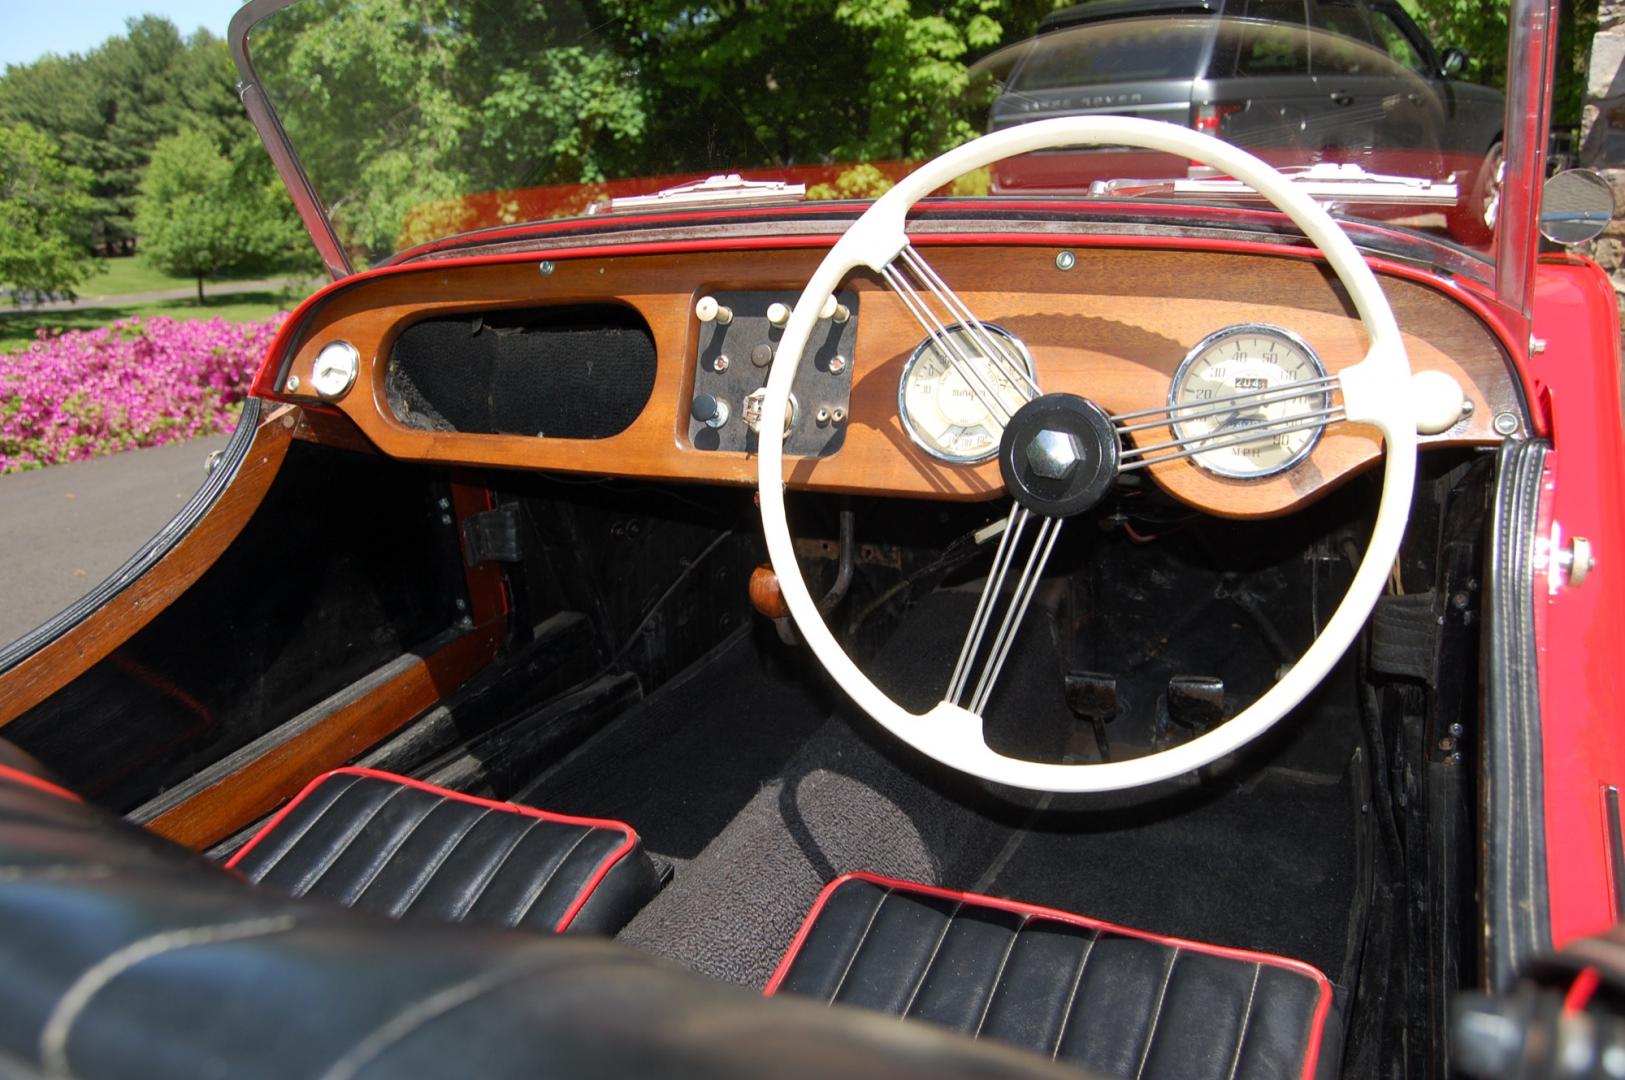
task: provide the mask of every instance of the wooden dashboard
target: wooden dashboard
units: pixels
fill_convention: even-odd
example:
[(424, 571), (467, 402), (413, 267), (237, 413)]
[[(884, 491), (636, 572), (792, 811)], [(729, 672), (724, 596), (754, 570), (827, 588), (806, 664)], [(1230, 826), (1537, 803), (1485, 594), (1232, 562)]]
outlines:
[[(755, 484), (757, 461), (746, 453), (701, 450), (690, 443), (688, 418), (701, 331), (694, 304), (703, 295), (730, 290), (780, 290), (791, 304), (823, 253), (819, 248), (626, 255), (607, 250), (556, 261), (545, 276), (535, 260), (479, 265), (434, 266), (364, 279), (336, 290), (307, 317), (281, 375), (290, 401), (316, 402), (310, 388), (313, 359), (325, 343), (348, 340), (362, 356), (357, 383), (336, 405), (383, 453), (428, 462), (688, 481)], [(1362, 358), (1366, 337), (1341, 288), (1321, 263), (1297, 257), (1129, 248), (1079, 249), (1071, 270), (1057, 269), (1055, 246), (961, 244), (949, 239), (921, 250), (982, 320), (999, 323), (1027, 343), (1043, 389), (1087, 396), (1112, 414), (1164, 405), (1175, 368), (1199, 340), (1228, 325), (1263, 322), (1290, 330), (1307, 340), (1333, 374)], [(609, 302), (634, 308), (652, 332), (656, 365), (648, 403), (624, 431), (606, 438), (582, 439), (422, 430), (400, 422), (387, 403), (385, 371), (393, 344), (406, 327), (434, 316)], [(878, 279), (860, 276), (849, 283), (860, 299), (852, 361), (850, 413), (843, 445), (829, 456), (787, 459), (786, 482), (797, 489), (954, 499), (992, 498), (1002, 491), (997, 465), (955, 466), (931, 457), (912, 444), (898, 417), (898, 383), (904, 363), (923, 337), (917, 323)], [(1523, 431), (1525, 412), (1506, 357), (1494, 335), (1468, 310), (1450, 297), (1407, 279), (1386, 275), (1381, 280), (1405, 337), (1413, 370), (1444, 370), (1459, 382), (1473, 408), (1453, 429), (1422, 439), (1423, 446), (1499, 443), (1496, 418), (1509, 413)], [(1181, 459), (1148, 470), (1174, 496), (1206, 512), (1237, 518), (1288, 512), (1378, 458), (1381, 444), (1372, 430), (1339, 423), (1328, 428), (1308, 458), (1282, 474), (1255, 480), (1224, 479)], [(1136, 433), (1142, 445), (1167, 441), (1172, 433), (1165, 427)]]

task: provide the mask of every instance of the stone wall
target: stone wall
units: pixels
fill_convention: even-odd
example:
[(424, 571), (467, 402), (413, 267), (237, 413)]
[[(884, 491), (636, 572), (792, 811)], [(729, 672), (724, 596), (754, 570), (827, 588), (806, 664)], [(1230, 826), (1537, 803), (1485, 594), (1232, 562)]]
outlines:
[(1582, 120), (1579, 165), (1600, 171), (1614, 189), (1617, 210), (1613, 221), (1601, 238), (1581, 248), (1611, 273), (1617, 290), (1625, 303), (1625, 0), (1602, 0), (1599, 13), (1599, 29), (1593, 41), (1588, 69), (1587, 95)]

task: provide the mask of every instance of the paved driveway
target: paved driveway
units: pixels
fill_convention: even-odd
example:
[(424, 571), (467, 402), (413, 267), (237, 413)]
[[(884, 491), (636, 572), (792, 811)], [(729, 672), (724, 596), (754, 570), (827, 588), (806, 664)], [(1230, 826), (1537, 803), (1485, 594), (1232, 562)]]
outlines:
[(229, 437), (222, 435), (0, 477), (0, 643), (10, 642), (57, 612), (101, 582), (176, 513), (205, 480), (204, 462), (209, 452), (224, 447)]

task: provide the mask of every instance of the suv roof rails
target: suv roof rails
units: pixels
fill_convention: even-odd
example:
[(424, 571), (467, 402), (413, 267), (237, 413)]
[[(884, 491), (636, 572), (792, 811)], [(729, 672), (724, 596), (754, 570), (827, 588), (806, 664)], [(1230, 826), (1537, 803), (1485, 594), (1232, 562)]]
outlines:
[(1093, 0), (1053, 12), (1040, 21), (1038, 29), (1039, 34), (1098, 21), (1146, 15), (1193, 14), (1216, 14), (1224, 7), (1224, 0)]

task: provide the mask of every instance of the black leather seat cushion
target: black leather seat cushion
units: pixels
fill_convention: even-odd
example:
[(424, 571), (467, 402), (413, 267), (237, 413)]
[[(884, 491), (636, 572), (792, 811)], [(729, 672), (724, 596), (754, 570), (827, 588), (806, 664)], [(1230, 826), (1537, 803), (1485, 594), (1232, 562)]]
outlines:
[(542, 1076), (795, 1077), (1066, 1078), (1054, 1064), (1018, 1051), (926, 1029), (906, 1029), (885, 1018), (761, 996), (716, 983), (608, 940), (425, 922), (412, 924), (258, 888), (185, 849), (61, 792), (31, 764), (19, 769), (0, 742), (0, 1076), (123, 1080), (403, 1078), (466, 1076), (503, 1080)]
[(659, 891), (659, 875), (634, 831), (624, 823), (566, 816), (470, 796), (376, 770), (344, 767), (317, 778), (226, 863), (252, 881), (294, 896), (308, 896), (379, 914), (542, 931), (613, 934)]
[(1279, 957), (1160, 937), (1056, 911), (855, 873), (838, 879), (824, 890), (767, 989), (931, 1022), (971, 1035), (1012, 1043), (1111, 1077), (1183, 1080), (1334, 1076), (1341, 1042), (1332, 986), (1324, 975), (1305, 964)]

